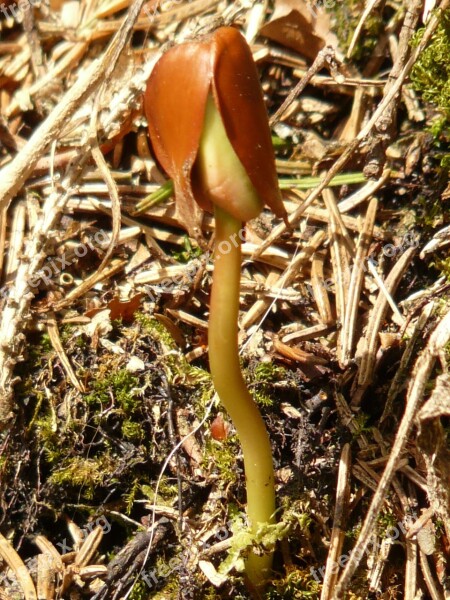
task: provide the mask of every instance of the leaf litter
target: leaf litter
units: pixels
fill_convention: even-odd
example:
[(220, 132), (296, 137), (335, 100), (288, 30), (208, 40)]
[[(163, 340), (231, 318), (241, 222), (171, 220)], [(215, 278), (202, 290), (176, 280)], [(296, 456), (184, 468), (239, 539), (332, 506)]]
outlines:
[[(0, 251), (2, 270), (0, 341), (0, 412), (2, 424), (0, 466), (0, 598), (249, 598), (238, 569), (248, 546), (278, 544), (274, 572), (266, 598), (340, 598), (381, 594), (389, 598), (447, 597), (450, 529), (448, 454), (449, 283), (448, 138), (445, 72), (431, 97), (423, 68), (445, 46), (449, 2), (237, 2), (194, 0), (182, 2), (53, 2), (20, 9), (7, 2), (0, 21), (0, 141)], [(246, 379), (265, 417), (274, 449), (279, 510), (277, 529), (250, 540), (243, 521), (245, 496), (241, 455), (233, 427), (215, 399), (206, 358), (213, 219), (203, 215), (201, 240), (191, 240), (176, 210), (165, 175), (153, 158), (142, 112), (142, 92), (153, 65), (164, 49), (224, 24), (235, 24), (249, 39), (266, 98), (289, 228), (268, 212), (246, 226), (241, 287), (240, 347)]]

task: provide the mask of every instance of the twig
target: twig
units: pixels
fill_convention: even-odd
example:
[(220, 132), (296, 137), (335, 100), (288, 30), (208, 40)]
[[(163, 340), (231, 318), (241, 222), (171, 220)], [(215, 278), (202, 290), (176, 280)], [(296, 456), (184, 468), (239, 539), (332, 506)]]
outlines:
[(22, 3), (23, 9), (23, 25), (24, 29), (30, 49), (31, 62), (35, 78), (37, 79), (44, 75), (45, 71), (44, 62), (44, 56), (38, 33), (36, 27), (34, 16), (34, 8), (29, 0)]
[(347, 514), (350, 488), (350, 467), (351, 461), (350, 448), (350, 444), (345, 444), (342, 451), (339, 467), (335, 509), (334, 514), (333, 527), (330, 542), (330, 549), (328, 554), (325, 573), (322, 587), (321, 600), (327, 600), (331, 597), (338, 575), (337, 565), (341, 566), (339, 562), (345, 538), (345, 523)]
[(335, 50), (331, 47), (327, 46), (320, 51), (313, 63), (304, 76), (290, 92), (284, 102), (272, 117), (270, 118), (269, 123), (271, 127), (278, 122), (297, 96), (299, 96), (315, 75), (322, 70), (324, 66), (328, 64), (332, 69), (332, 71), (336, 71), (337, 59), (335, 55)]
[(393, 403), (401, 388), (402, 382), (405, 378), (406, 370), (410, 363), (412, 356), (420, 335), (421, 335), (430, 317), (434, 307), (434, 303), (430, 302), (425, 308), (421, 314), (416, 324), (413, 332), (408, 342), (400, 360), (400, 364), (392, 381), (389, 389), (384, 410), (380, 420), (380, 424), (391, 415)]
[(357, 317), (361, 291), (363, 285), (365, 269), (365, 261), (367, 257), (372, 235), (378, 204), (377, 200), (373, 198), (370, 203), (367, 211), (366, 218), (358, 242), (357, 250), (352, 270), (342, 330), (340, 338), (341, 350), (340, 354), (342, 363), (346, 365), (352, 357)]
[[(385, 151), (393, 136), (397, 119), (398, 103), (401, 97), (400, 94), (397, 94), (391, 98), (385, 110), (375, 125), (373, 138), (370, 143), (369, 158), (364, 169), (364, 173), (369, 177), (375, 176), (379, 175), (385, 162)], [(389, 75), (383, 94), (384, 98), (388, 96), (391, 88), (395, 86), (396, 79), (401, 74), (411, 50), (410, 40), (414, 32), (419, 19), (422, 5), (422, 0), (416, 0), (407, 8), (400, 35), (397, 56), (393, 62), (393, 66)]]
[[(379, 344), (379, 340), (378, 336), (380, 328), (389, 308), (389, 302), (381, 289), (371, 313), (365, 336), (361, 339), (357, 350), (356, 357), (361, 359), (358, 380), (358, 385), (362, 388), (367, 387), (370, 383), (372, 379), (376, 356), (376, 351)], [(392, 295), (400, 282), (402, 276), (412, 259), (415, 253), (415, 248), (408, 248), (398, 260), (387, 277), (384, 285), (389, 294)], [(360, 393), (354, 395), (352, 402), (353, 406), (358, 405), (361, 397)]]

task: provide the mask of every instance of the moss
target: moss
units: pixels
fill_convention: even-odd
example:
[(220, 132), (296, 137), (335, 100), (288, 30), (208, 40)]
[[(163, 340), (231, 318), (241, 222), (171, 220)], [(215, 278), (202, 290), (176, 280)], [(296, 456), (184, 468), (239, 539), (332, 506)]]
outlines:
[(445, 257), (447, 258), (441, 258), (443, 259), (438, 258), (434, 261), (430, 263), (430, 267), (435, 267), (440, 273), (442, 275), (446, 277), (446, 279), (450, 281), (450, 257)]
[(315, 580), (309, 568), (302, 569), (293, 569), (289, 571), (285, 577), (279, 580), (274, 580), (268, 589), (266, 595), (267, 600), (280, 600), (284, 599), (301, 600), (305, 599), (315, 600), (320, 598), (321, 586), (319, 582)]
[(258, 364), (254, 371), (255, 380), (259, 382), (266, 383), (273, 383), (285, 378), (286, 374), (286, 369), (282, 367), (278, 366), (271, 362), (264, 362)]
[(198, 246), (193, 246), (188, 236), (183, 236), (183, 250), (178, 251), (173, 253), (173, 257), (178, 261), (185, 264), (194, 259), (202, 255), (202, 249)]
[(381, 512), (378, 516), (377, 522), (378, 524), (378, 535), (383, 538), (388, 534), (391, 529), (397, 527), (398, 523), (397, 517), (392, 513), (385, 512)]
[(27, 354), (27, 360), (23, 363), (19, 363), (18, 372), (24, 375), (23, 379), (27, 380), (31, 370), (41, 367), (44, 361), (48, 360), (49, 356), (54, 353), (53, 347), (48, 334), (46, 333), (41, 333), (30, 336), (30, 341), (26, 348)]
[[(412, 69), (411, 80), (416, 90), (420, 92), (425, 101), (433, 103), (442, 111), (444, 116), (448, 119), (450, 118), (450, 65), (448, 58), (450, 51), (450, 9), (442, 13), (440, 18), (438, 27), (429, 44), (421, 54), (418, 60)], [(424, 28), (417, 33), (412, 42), (414, 46), (418, 46), (425, 30)]]
[[(172, 480), (166, 476), (162, 476), (160, 480), (156, 502), (159, 505), (172, 507), (179, 494), (178, 483), (177, 481)], [(143, 495), (148, 498), (151, 503), (153, 503), (155, 499), (155, 485), (150, 485), (142, 484), (140, 488)]]
[(198, 386), (204, 383), (210, 384), (211, 380), (210, 374), (203, 369), (191, 365), (185, 358), (184, 354), (179, 349), (174, 339), (168, 329), (159, 321), (155, 318), (141, 313), (136, 313), (136, 319), (143, 329), (153, 340), (161, 345), (163, 351), (160, 360), (167, 369), (166, 374), (171, 384), (175, 380), (178, 385)]
[(352, 432), (352, 439), (356, 441), (361, 434), (370, 432), (370, 428), (367, 424), (369, 420), (369, 416), (361, 411), (359, 414), (355, 415), (353, 421), (356, 428), (354, 432)]
[(236, 457), (239, 453), (240, 445), (236, 435), (232, 435), (222, 442), (218, 442), (210, 438), (205, 442), (204, 461), (203, 467), (211, 473), (217, 475), (217, 485), (222, 489), (232, 482), (236, 481)]
[(140, 489), (140, 484), (139, 479), (135, 478), (129, 487), (129, 491), (125, 494), (124, 494), (123, 498), (126, 504), (126, 508), (125, 511), (127, 515), (130, 515), (133, 508), (134, 503)]
[(149, 596), (149, 589), (145, 582), (138, 580), (134, 585), (132, 591), (129, 596), (129, 600), (148, 600)]
[(217, 590), (212, 585), (202, 590), (202, 596), (203, 600), (216, 600), (217, 598)]
[[(411, 80), (414, 87), (422, 96), (423, 100), (434, 105), (439, 113), (429, 129), (434, 136), (436, 148), (441, 152), (441, 164), (447, 168), (450, 166), (450, 155), (448, 149), (448, 145), (450, 137), (450, 64), (448, 60), (450, 53), (450, 9), (442, 12), (438, 27), (429, 44), (419, 57), (411, 72)], [(417, 46), (422, 38), (424, 29), (420, 29), (412, 41), (413, 45)]]
[(250, 369), (250, 373), (246, 373), (253, 396), (257, 404), (267, 407), (273, 406), (274, 388), (274, 384), (283, 380), (286, 379), (286, 369), (278, 366), (271, 362), (257, 363), (256, 369)]
[(157, 580), (157, 585), (159, 585), (161, 589), (154, 591), (150, 590), (148, 598), (151, 598), (155, 600), (170, 600), (179, 597), (180, 589), (180, 585), (178, 569), (183, 564), (183, 559), (180, 553), (169, 556), (158, 556), (155, 565), (150, 570), (154, 575)]
[[(114, 373), (114, 371), (109, 374), (105, 374), (100, 371), (93, 383), (92, 392), (84, 396), (84, 401), (89, 405), (95, 407), (101, 407), (110, 404), (112, 399), (124, 410), (125, 414), (132, 414), (139, 405), (136, 398), (139, 381), (132, 373), (123, 368)], [(109, 371), (110, 365), (105, 364), (103, 370)]]
[(420, 196), (417, 200), (418, 208), (416, 212), (417, 216), (416, 221), (416, 226), (421, 228), (424, 233), (431, 233), (431, 230), (444, 224), (446, 220), (446, 209), (445, 204), (439, 196), (433, 200)]
[(140, 423), (134, 422), (130, 420), (125, 420), (122, 424), (122, 433), (125, 439), (132, 441), (139, 442), (144, 439), (145, 433)]
[(254, 390), (253, 395), (253, 397), (256, 403), (260, 406), (266, 407), (267, 408), (272, 407), (274, 403), (272, 397), (268, 394), (261, 390)]
[(51, 413), (46, 415), (38, 419), (34, 422), (34, 429), (42, 448), (43, 448), (46, 459), (49, 464), (57, 464), (64, 455), (64, 446), (61, 442), (61, 438), (60, 434), (58, 435), (54, 417)]
[(147, 334), (154, 340), (162, 344), (171, 350), (176, 350), (177, 348), (176, 344), (172, 336), (166, 327), (162, 323), (152, 316), (140, 312), (136, 312), (135, 315), (136, 322), (142, 327), (143, 331)]
[(90, 499), (94, 497), (95, 489), (99, 486), (104, 485), (107, 480), (111, 483), (111, 474), (115, 469), (115, 463), (114, 458), (104, 454), (101, 457), (94, 459), (77, 456), (64, 460), (60, 468), (51, 474), (50, 481), (56, 485), (61, 486), (74, 486), (82, 488), (80, 492), (85, 498)]
[(41, 348), (42, 352), (47, 353), (53, 350), (53, 347), (49, 336), (46, 332), (42, 334), (41, 343)]

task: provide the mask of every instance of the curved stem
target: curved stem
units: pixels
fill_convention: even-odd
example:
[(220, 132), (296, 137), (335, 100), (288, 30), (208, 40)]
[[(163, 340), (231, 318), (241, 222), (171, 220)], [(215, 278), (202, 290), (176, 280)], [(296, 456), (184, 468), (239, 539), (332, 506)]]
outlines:
[[(214, 259), (214, 271), (211, 297), (208, 340), (210, 368), (215, 388), (223, 405), (231, 417), (242, 445), (247, 489), (247, 512), (252, 531), (256, 532), (259, 523), (274, 523), (275, 500), (274, 480), (272, 454), (269, 437), (263, 420), (258, 408), (246, 386), (240, 368), (238, 348), (237, 325), (239, 306), (241, 266), (241, 241), (239, 236), (242, 224), (227, 213), (215, 207), (216, 233)], [(252, 583), (258, 586), (269, 575), (272, 563), (272, 555), (258, 556), (251, 553), (246, 564), (246, 573)]]

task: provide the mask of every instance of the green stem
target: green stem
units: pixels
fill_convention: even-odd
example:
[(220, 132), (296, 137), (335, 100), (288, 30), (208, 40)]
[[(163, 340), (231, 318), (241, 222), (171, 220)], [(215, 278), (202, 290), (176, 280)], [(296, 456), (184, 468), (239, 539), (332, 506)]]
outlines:
[[(275, 499), (273, 466), (271, 446), (267, 431), (259, 410), (246, 386), (240, 369), (237, 332), (240, 288), (241, 264), (241, 241), (239, 237), (242, 224), (227, 213), (215, 207), (216, 229), (213, 282), (211, 296), (209, 327), (209, 357), (211, 374), (215, 388), (223, 405), (229, 414), (237, 431), (243, 451), (247, 490), (247, 512), (252, 532), (256, 533), (259, 523), (274, 523)], [(246, 573), (252, 583), (258, 587), (269, 574), (272, 563), (272, 554), (260, 556), (251, 553), (246, 564)]]

